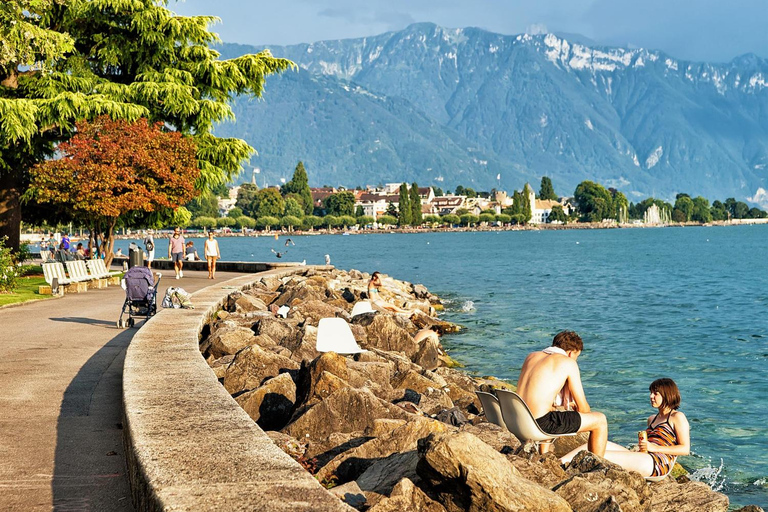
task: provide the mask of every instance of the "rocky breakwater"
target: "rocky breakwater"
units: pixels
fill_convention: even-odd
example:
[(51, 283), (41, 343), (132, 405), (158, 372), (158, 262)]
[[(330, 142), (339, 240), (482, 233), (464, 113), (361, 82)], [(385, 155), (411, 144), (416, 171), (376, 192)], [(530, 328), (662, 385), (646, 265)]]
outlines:
[[(418, 342), (413, 338), (420, 329), (431, 326), (441, 334), (457, 331), (458, 327), (429, 315), (441, 302), (423, 287), (385, 277), (381, 295), (399, 306), (421, 312), (409, 317), (380, 312), (351, 316), (353, 303), (366, 298), (367, 273), (309, 270), (303, 274), (282, 278), (261, 278), (246, 292), (233, 292), (213, 320), (199, 348), (224, 387), (273, 441), (347, 504), (359, 509), (377, 512), (417, 510), (430, 512), (477, 511), (727, 511), (728, 498), (684, 477), (648, 485), (644, 479), (584, 451), (564, 469), (556, 458), (586, 440), (582, 437), (558, 439), (553, 453), (540, 457), (530, 445), (523, 445), (507, 430), (486, 422), (474, 391), (510, 386), (493, 378), (473, 378), (456, 368), (435, 336)], [(347, 357), (331, 352), (320, 354), (315, 349), (320, 318), (341, 317), (348, 321), (355, 339), (365, 352)], [(278, 306), (289, 306), (286, 319), (274, 314)]]

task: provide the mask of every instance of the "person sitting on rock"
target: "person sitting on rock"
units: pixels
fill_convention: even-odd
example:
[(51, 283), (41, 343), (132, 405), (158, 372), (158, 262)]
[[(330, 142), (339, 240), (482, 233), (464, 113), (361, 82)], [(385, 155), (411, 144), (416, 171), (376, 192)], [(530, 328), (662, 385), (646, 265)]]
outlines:
[[(688, 455), (690, 451), (690, 427), (685, 415), (677, 410), (681, 400), (679, 390), (675, 382), (667, 377), (653, 381), (649, 387), (651, 405), (658, 410), (657, 414), (648, 417), (646, 430), (639, 432), (639, 451), (635, 452), (609, 441), (603, 458), (622, 466), (626, 470), (638, 472), (641, 476), (648, 477), (664, 476), (672, 469), (678, 455)], [(587, 446), (581, 446), (562, 457), (560, 462), (568, 464), (578, 452), (585, 450)]]
[(367, 287), (369, 300), (375, 309), (382, 311), (387, 311), (399, 314), (410, 316), (421, 314), (426, 315), (423, 311), (416, 309), (410, 310), (399, 307), (386, 300), (381, 296), (380, 291), (382, 284), (380, 273), (376, 270), (372, 275)]
[[(590, 431), (588, 446), (590, 452), (602, 457), (605, 453), (608, 433), (607, 421), (604, 413), (592, 412), (585, 396), (581, 381), (577, 360), (583, 349), (582, 339), (574, 331), (562, 331), (554, 337), (552, 346), (542, 351), (537, 351), (528, 355), (523, 364), (518, 381), (517, 393), (525, 401), (539, 426), (547, 434), (566, 434)], [(540, 444), (540, 450), (546, 451), (551, 447), (551, 443)], [(560, 411), (554, 409), (559, 404), (570, 410)]]

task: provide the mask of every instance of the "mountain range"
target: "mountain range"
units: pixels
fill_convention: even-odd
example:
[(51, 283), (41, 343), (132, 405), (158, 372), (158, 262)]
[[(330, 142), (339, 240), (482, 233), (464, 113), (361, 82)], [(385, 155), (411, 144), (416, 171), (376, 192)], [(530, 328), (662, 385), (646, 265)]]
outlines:
[[(586, 178), (622, 190), (634, 202), (649, 196), (672, 200), (678, 191), (715, 199), (731, 198), (768, 204), (768, 61), (749, 53), (724, 64), (681, 61), (659, 51), (585, 45), (585, 39), (548, 34), (508, 36), (473, 28), (449, 29), (423, 22), (398, 31), (365, 38), (269, 47), (274, 55), (294, 60), (299, 69), (269, 79), (262, 100), (235, 99), (232, 106), (238, 121), (217, 126), (217, 135), (242, 137), (259, 150), (250, 165), (261, 169), (260, 179), (275, 184), (281, 178), (289, 179), (298, 160), (305, 162), (311, 185), (363, 185), (405, 181), (451, 189), (460, 184), (480, 190), (521, 188), (526, 181), (537, 187), (541, 176), (548, 175), (560, 195), (571, 195), (577, 184)], [(218, 48), (224, 59), (258, 51), (265, 47), (224, 44)]]

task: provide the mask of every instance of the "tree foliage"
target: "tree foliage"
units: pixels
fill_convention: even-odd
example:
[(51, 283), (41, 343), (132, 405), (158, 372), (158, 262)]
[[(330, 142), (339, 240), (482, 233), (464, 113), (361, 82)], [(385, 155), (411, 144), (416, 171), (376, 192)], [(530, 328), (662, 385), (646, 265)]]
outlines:
[[(251, 212), (257, 217), (268, 216), (277, 218), (283, 215), (285, 208), (284, 201), (277, 188), (266, 188), (259, 191), (255, 194)], [(276, 225), (274, 223), (270, 225)]]
[(293, 175), (291, 179), (281, 187), (281, 192), (284, 196), (290, 194), (296, 194), (300, 199), (300, 203), (304, 214), (298, 217), (311, 214), (313, 210), (313, 202), (308, 180), (308, 176), (306, 170), (302, 161), (299, 161), (296, 167)]
[(266, 75), (286, 70), (293, 65), (289, 60), (273, 58), (268, 50), (225, 61), (209, 46), (219, 38), (207, 28), (216, 18), (210, 16), (178, 17), (165, 7), (165, 3), (152, 0), (68, 0), (5, 0), (0, 8), (0, 181), (0, 236), (8, 235), (13, 247), (18, 247), (20, 213), (19, 192), (27, 188), (30, 168), (52, 154), (55, 144), (71, 137), (77, 121), (106, 114), (115, 119), (133, 121), (145, 117), (194, 138), (200, 172), (195, 186), (200, 191), (226, 181), (238, 173), (241, 165), (254, 151), (241, 139), (224, 139), (211, 134), (214, 123), (234, 118), (227, 101), (234, 95), (262, 96)]
[(553, 185), (550, 178), (544, 175), (541, 180), (539, 195), (540, 200), (557, 200), (558, 198), (554, 190)]
[(591, 222), (600, 222), (604, 219), (610, 219), (615, 218), (613, 207), (613, 199), (609, 191), (600, 184), (587, 180), (580, 183), (575, 190), (574, 195), (582, 221)]
[(114, 242), (114, 228), (120, 222), (129, 227), (135, 216), (149, 214), (168, 214), (190, 200), (195, 193), (194, 184), (200, 174), (195, 156), (196, 147), (190, 137), (183, 137), (180, 133), (164, 131), (160, 123), (150, 125), (145, 119), (132, 123), (112, 120), (103, 115), (92, 122), (77, 122), (77, 134), (57, 148), (63, 157), (39, 164), (32, 168), (30, 186), (25, 197), (31, 201), (53, 205), (66, 211), (83, 225), (88, 227), (92, 235), (104, 234), (105, 252), (111, 256)]
[(567, 218), (561, 205), (554, 205), (548, 217), (547, 218), (547, 222), (550, 223), (556, 222), (565, 223), (567, 222)]
[(407, 226), (411, 224), (411, 215), (410, 196), (407, 185), (405, 182), (401, 184), (399, 191), (399, 200), (398, 209), (399, 213), (398, 218), (398, 226)]
[(259, 190), (256, 185), (249, 183), (244, 183), (239, 188), (235, 205), (240, 208), (241, 208), (245, 215), (253, 217), (255, 216), (255, 201), (256, 195)]
[(411, 225), (416, 226), (420, 226), (422, 223), (422, 207), (421, 198), (418, 189), (418, 185), (415, 181), (411, 186), (409, 196), (409, 204), (411, 212)]
[(191, 213), (192, 218), (202, 216), (215, 218), (219, 216), (218, 202), (215, 196), (210, 191), (203, 191), (199, 196), (193, 199), (188, 203), (186, 205), (187, 210)]
[(327, 197), (325, 201), (325, 206), (327, 214), (337, 216), (354, 216), (355, 205), (355, 197), (353, 193), (349, 191), (341, 191)]

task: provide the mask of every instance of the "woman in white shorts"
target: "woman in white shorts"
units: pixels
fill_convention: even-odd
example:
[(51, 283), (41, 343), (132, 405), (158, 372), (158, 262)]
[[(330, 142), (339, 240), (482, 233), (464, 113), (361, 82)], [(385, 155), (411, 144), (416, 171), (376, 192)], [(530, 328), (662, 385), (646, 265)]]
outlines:
[(216, 262), (220, 257), (220, 253), (218, 243), (214, 238), (214, 232), (209, 230), (208, 238), (205, 242), (204, 247), (204, 252), (208, 265), (209, 279), (215, 279)]

